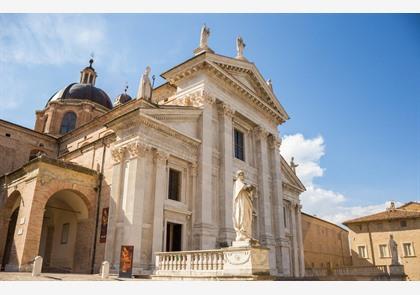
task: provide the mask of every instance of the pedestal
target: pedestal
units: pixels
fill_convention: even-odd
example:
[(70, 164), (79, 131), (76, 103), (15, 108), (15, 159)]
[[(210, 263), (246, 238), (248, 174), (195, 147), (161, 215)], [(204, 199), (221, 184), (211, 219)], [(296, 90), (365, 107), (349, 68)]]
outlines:
[[(258, 246), (250, 246), (248, 242), (238, 241), (240, 242), (232, 242), (233, 246), (226, 249), (224, 255), (224, 263), (223, 276), (245, 276), (266, 275), (270, 275), (269, 256), (269, 248), (262, 247)], [(248, 246), (241, 246), (245, 244), (248, 244)]]

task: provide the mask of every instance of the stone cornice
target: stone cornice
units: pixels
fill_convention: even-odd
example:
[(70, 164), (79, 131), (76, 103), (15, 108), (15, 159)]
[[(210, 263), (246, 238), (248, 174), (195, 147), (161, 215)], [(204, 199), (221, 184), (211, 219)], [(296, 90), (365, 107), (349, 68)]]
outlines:
[(223, 81), (238, 94), (247, 98), (255, 105), (270, 115), (270, 117), (275, 118), (277, 124), (281, 124), (289, 118), (287, 114), (276, 98), (273, 96), (270, 97), (271, 100), (276, 99), (275, 103), (270, 102), (270, 104), (266, 102), (243, 84), (233, 77), (216, 63), (206, 57), (212, 57), (213, 60), (219, 55), (210, 54), (206, 53), (199, 56), (195, 60), (194, 58), (162, 74), (162, 76), (172, 84), (176, 84), (183, 79), (192, 75), (201, 70), (205, 70), (215, 75), (215, 76)]

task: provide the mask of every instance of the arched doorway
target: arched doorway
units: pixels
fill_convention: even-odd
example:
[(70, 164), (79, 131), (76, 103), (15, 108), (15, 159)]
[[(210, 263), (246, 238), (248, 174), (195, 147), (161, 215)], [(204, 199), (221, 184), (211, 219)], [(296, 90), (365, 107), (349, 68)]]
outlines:
[(9, 196), (6, 204), (4, 208), (6, 217), (8, 217), (6, 221), (7, 229), (7, 233), (5, 239), (4, 249), (1, 261), (1, 271), (5, 270), (7, 265), (11, 262), (11, 257), (13, 252), (15, 252), (14, 244), (14, 240), (15, 232), (21, 201), (21, 196), (19, 192), (15, 191)]
[(89, 267), (89, 262), (90, 252), (93, 235), (93, 224), (89, 212), (87, 200), (81, 193), (71, 190), (61, 190), (51, 196), (45, 206), (39, 249), (39, 255), (44, 258), (43, 267), (43, 272), (87, 272)]

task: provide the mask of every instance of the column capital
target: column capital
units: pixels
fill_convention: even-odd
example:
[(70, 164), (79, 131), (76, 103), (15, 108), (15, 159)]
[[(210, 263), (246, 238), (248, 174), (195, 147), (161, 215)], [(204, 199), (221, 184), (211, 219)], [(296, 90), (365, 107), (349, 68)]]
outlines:
[(118, 148), (114, 148), (111, 152), (113, 160), (116, 163), (120, 163), (124, 157), (125, 149), (125, 147), (116, 147)]
[(127, 145), (127, 149), (129, 153), (131, 158), (140, 157), (144, 157), (147, 151), (151, 148), (147, 145), (138, 141), (134, 142)]
[(218, 105), (218, 110), (220, 114), (223, 114), (228, 117), (232, 118), (235, 113), (235, 110), (230, 105), (223, 102), (220, 102)]
[(193, 176), (197, 176), (197, 168), (198, 166), (196, 162), (192, 162), (194, 163), (189, 163), (189, 165), (188, 165), (191, 170), (191, 175)]
[(279, 150), (281, 145), (282, 140), (281, 139), (280, 137), (274, 134), (270, 134), (269, 138), (270, 138), (269, 144), (270, 148)]
[(258, 126), (253, 129), (253, 133), (255, 134), (257, 138), (262, 139), (266, 139), (269, 134), (269, 133), (266, 129), (261, 126)]
[(159, 149), (155, 151), (154, 156), (154, 160), (155, 162), (160, 161), (165, 161), (169, 159), (170, 154), (168, 152), (161, 150), (160, 151)]
[(216, 102), (216, 98), (211, 94), (206, 91), (202, 91), (201, 94), (201, 98), (202, 96), (203, 103), (210, 105), (214, 104)]

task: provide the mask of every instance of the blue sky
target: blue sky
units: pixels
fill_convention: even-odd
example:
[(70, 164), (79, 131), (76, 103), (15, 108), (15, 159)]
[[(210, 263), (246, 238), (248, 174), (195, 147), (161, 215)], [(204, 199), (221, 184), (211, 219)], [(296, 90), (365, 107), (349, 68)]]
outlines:
[[(130, 94), (136, 94), (139, 77), (148, 64), (156, 76), (173, 66), (191, 57), (198, 44), (201, 24), (205, 23), (211, 28), (210, 47), (218, 53), (229, 56), (235, 56), (235, 37), (241, 35), (246, 43), (245, 56), (257, 65), (264, 77), (272, 79), (275, 93), (292, 119), (280, 127), (281, 136), (286, 136), (283, 144), (288, 157), (294, 154), (301, 163), (298, 172), (318, 194), (330, 194), (330, 198), (321, 196), (312, 204), (307, 203), (309, 212), (328, 217), (334, 221), (344, 217), (330, 217), (333, 210), (348, 210), (347, 217), (384, 208), (385, 202), (392, 200), (403, 202), (420, 199), (420, 15), (380, 14), (235, 14), (158, 14), (12, 15), (2, 14), (0, 20), (0, 118), (32, 128), (34, 124), (34, 111), (43, 108), (49, 97), (56, 91), (72, 82), (78, 81), (80, 70), (86, 66), (92, 51), (95, 57), (94, 66), (98, 73), (97, 86), (105, 90), (113, 100), (122, 91), (127, 81)], [(323, 202), (338, 203), (336, 207), (329, 208), (330, 212), (323, 212), (317, 209), (324, 206)], [(307, 192), (307, 200), (316, 198), (314, 194)], [(373, 209), (369, 211), (352, 210), (361, 207)], [(162, 83), (162, 78), (157, 78), (156, 85)]]

